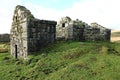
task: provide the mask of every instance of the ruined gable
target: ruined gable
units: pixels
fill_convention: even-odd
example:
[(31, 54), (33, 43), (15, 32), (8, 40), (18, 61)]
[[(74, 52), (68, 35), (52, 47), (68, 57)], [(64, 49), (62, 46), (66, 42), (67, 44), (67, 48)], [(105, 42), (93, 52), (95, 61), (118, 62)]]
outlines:
[(65, 40), (70, 39), (74, 38), (73, 37), (73, 23), (71, 19), (71, 18), (66, 16), (66, 17), (61, 18), (61, 19), (57, 25), (56, 28), (56, 37), (57, 39), (61, 38), (62, 39), (67, 39)]
[[(56, 35), (57, 37), (55, 38), (59, 39), (62, 38), (66, 40), (74, 40), (83, 41), (84, 39), (83, 35), (84, 29), (85, 28), (87, 24), (77, 19), (78, 20), (72, 20), (72, 19), (68, 17), (65, 17), (61, 18), (61, 19), (57, 25), (56, 30)], [(62, 23), (63, 24), (65, 24), (64, 28), (63, 26)]]
[(11, 43), (10, 41), (11, 45), (11, 54), (15, 57), (17, 58), (18, 56), (25, 57), (26, 57), (28, 53), (27, 54), (28, 50), (27, 52), (28, 47), (27, 40), (27, 25), (28, 15), (32, 15), (29, 10), (28, 10), (24, 7), (19, 5), (17, 6), (16, 6), (13, 17), (12, 28), (11, 27), (10, 37)]
[(41, 20), (34, 18), (34, 17), (28, 9), (23, 6), (18, 5), (18, 7), (17, 5), (14, 11), (13, 20), (10, 34), (11, 52), (11, 56), (12, 54), (15, 58), (19, 57), (26, 58), (28, 54), (29, 55), (32, 52), (38, 51), (44, 46), (48, 45), (50, 43), (54, 42), (56, 34), (55, 36), (56, 27), (54, 26), (56, 26), (56, 22), (55, 21)]

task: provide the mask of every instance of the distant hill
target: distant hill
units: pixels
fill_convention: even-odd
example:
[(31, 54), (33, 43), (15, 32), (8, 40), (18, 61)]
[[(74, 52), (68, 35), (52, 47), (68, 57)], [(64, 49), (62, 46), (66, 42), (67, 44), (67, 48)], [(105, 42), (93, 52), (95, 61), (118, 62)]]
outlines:
[(117, 42), (115, 41), (120, 42), (120, 30), (112, 30), (111, 33), (111, 41), (113, 42)]
[(120, 37), (120, 30), (112, 30), (111, 32), (113, 37)]

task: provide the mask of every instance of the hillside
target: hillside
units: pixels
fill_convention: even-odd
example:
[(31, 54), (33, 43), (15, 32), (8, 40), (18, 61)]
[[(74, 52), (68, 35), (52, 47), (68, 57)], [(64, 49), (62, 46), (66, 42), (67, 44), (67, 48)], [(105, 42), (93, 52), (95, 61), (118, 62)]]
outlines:
[(120, 42), (120, 30), (112, 30), (111, 33), (111, 41), (114, 42), (116, 42), (114, 41)]
[(120, 43), (116, 43), (94, 42), (61, 42), (57, 42), (53, 44), (52, 44), (47, 47), (43, 49), (39, 52), (35, 53), (34, 54), (29, 56), (28, 59), (24, 60), (20, 59), (16, 59), (16, 60), (11, 57), (9, 53), (0, 53), (0, 80), (120, 80)]

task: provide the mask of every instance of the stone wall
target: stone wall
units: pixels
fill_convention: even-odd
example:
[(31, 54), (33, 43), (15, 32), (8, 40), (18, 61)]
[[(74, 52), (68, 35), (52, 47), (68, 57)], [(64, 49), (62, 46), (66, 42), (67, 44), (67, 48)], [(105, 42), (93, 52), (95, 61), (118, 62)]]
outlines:
[[(23, 6), (17, 5), (19, 6), (16, 6), (13, 17), (13, 20), (10, 34), (11, 52), (11, 56), (12, 54), (15, 58), (19, 57), (26, 58), (28, 54), (38, 51), (42, 48), (50, 43), (52, 43), (56, 40), (55, 39), (75, 40), (82, 41), (109, 41), (110, 39), (111, 30), (108, 29), (96, 23), (91, 23), (93, 24), (89, 25), (88, 24), (77, 19), (76, 20), (72, 20), (70, 17), (66, 17), (62, 18), (58, 24), (56, 21), (41, 20), (34, 18), (34, 17), (28, 9)], [(57, 24), (57, 27), (56, 25)]]
[[(85, 35), (90, 37), (89, 39), (93, 41), (110, 41), (110, 36), (111, 36), (111, 30), (106, 28), (96, 23), (92, 23), (90, 24), (92, 30), (89, 31), (88, 29), (86, 29), (86, 32), (88, 32), (88, 33), (85, 33)], [(89, 34), (88, 34), (89, 33)], [(91, 39), (90, 38), (91, 38)]]
[(9, 42), (10, 42), (10, 34), (0, 34), (0, 43)]
[(37, 51), (39, 50), (44, 46), (48, 45), (50, 43), (54, 42), (56, 35), (55, 37), (56, 27), (55, 29), (57, 22), (53, 21), (44, 20), (40, 20), (35, 18), (34, 17), (28, 9), (27, 9), (23, 6), (17, 5), (19, 6), (16, 6), (13, 17), (12, 27), (11, 30), (10, 35), (11, 51), (11, 56), (12, 54), (15, 58), (19, 57), (26, 58), (28, 54), (31, 54), (29, 53)]
[[(110, 41), (111, 31), (111, 30), (104, 27), (96, 23), (91, 23), (91, 25), (88, 25), (88, 24), (77, 19), (76, 20), (72, 20), (72, 19), (68, 17), (65, 17), (61, 18), (61, 19), (57, 25), (56, 30), (56, 34), (57, 38), (56, 36), (57, 39), (64, 38), (66, 39), (64, 40), (71, 40), (86, 41)], [(62, 25), (64, 24), (65, 26)], [(68, 36), (69, 35), (71, 36)]]
[(84, 32), (84, 28), (76, 27), (74, 25), (73, 30), (73, 40), (82, 41), (84, 41), (83, 32)]
[(45, 46), (50, 43), (54, 42), (55, 41), (56, 33), (55, 35), (56, 31), (56, 25), (57, 23), (53, 21), (41, 20), (35, 19), (31, 19), (29, 20), (28, 29), (28, 45), (29, 43), (28, 50), (29, 52), (34, 51), (36, 51), (41, 50), (39, 49)]

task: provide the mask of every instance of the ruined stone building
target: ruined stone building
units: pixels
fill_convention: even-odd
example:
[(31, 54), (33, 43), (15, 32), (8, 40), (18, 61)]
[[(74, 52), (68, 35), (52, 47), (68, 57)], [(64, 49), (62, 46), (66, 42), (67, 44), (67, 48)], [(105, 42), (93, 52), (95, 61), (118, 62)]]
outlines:
[(10, 42), (10, 34), (0, 34), (0, 43), (9, 42)]
[[(19, 57), (26, 58), (31, 52), (35, 52), (40, 50), (42, 48), (50, 43), (52, 43), (56, 40), (55, 39), (75, 40), (82, 41), (108, 41), (110, 40), (110, 36), (111, 30), (104, 27), (96, 23), (91, 23), (91, 25), (88, 25), (88, 24), (77, 19), (76, 20), (72, 20), (70, 17), (66, 17), (62, 18), (61, 19), (58, 24), (57, 23), (56, 21), (41, 20), (34, 18), (34, 17), (28, 9), (23, 6), (17, 5), (14, 11), (14, 12), (12, 25), (10, 33), (10, 37), (11, 51), (11, 56), (12, 54), (15, 58)], [(55, 25), (57, 24), (57, 26)]]
[(72, 20), (71, 18), (66, 16), (66, 17), (61, 18), (61, 20), (59, 22), (56, 27), (56, 38), (59, 39), (71, 40), (86, 41), (110, 41), (111, 31), (111, 30), (104, 27), (96, 23), (91, 23), (91, 25), (88, 25), (88, 24), (77, 19), (76, 20)]
[(56, 37), (56, 26), (57, 22), (55, 21), (41, 20), (34, 18), (34, 17), (28, 9), (27, 9), (23, 6), (17, 5), (14, 11), (12, 26), (10, 34), (11, 51), (11, 53), (15, 58), (19, 57), (26, 58), (28, 54), (30, 54), (32, 52), (40, 50), (40, 48), (49, 44), (50, 43), (54, 42)]

